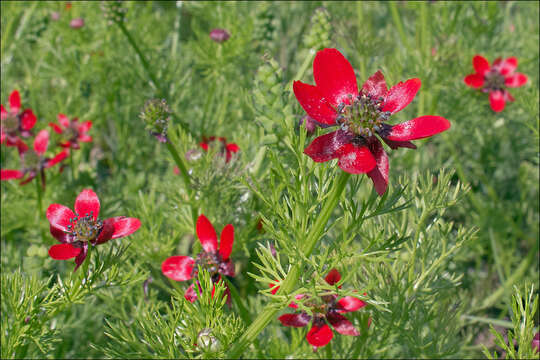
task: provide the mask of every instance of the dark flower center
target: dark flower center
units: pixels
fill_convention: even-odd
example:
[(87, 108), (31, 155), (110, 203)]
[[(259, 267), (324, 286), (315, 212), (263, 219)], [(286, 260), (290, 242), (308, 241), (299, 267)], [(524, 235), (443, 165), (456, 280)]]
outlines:
[(23, 168), (29, 170), (39, 170), (43, 164), (43, 160), (41, 156), (36, 153), (33, 149), (30, 149), (24, 153), (23, 160)]
[(68, 229), (67, 233), (71, 234), (74, 240), (74, 241), (87, 242), (92, 241), (96, 239), (100, 233), (103, 226), (103, 222), (98, 219), (94, 219), (93, 215), (93, 211), (89, 212), (91, 213), (87, 213), (82, 217), (75, 213), (75, 217), (70, 219), (70, 225), (68, 225)]
[(74, 124), (70, 124), (70, 126), (65, 129), (67, 138), (69, 142), (75, 142), (77, 141), (79, 136), (79, 132), (77, 128)]
[(1, 120), (1, 127), (5, 133), (13, 133), (17, 131), (19, 127), (19, 117), (15, 115), (9, 114), (6, 118)]
[(203, 251), (198, 254), (193, 267), (193, 276), (197, 275), (199, 265), (203, 269), (209, 272), (211, 276), (215, 275), (219, 273), (220, 263), (222, 262), (219, 254), (214, 252), (215, 253), (211, 253)]
[(504, 76), (497, 71), (493, 70), (491, 70), (485, 74), (485, 80), (484, 89), (490, 91), (503, 89), (505, 85), (505, 80)]
[(336, 110), (339, 114), (336, 120), (337, 124), (341, 125), (342, 130), (350, 132), (363, 137), (369, 137), (380, 130), (383, 122), (387, 121), (390, 115), (390, 112), (383, 112), (382, 110), (384, 98), (375, 98), (361, 93), (354, 99), (349, 95), (349, 104), (341, 103)]

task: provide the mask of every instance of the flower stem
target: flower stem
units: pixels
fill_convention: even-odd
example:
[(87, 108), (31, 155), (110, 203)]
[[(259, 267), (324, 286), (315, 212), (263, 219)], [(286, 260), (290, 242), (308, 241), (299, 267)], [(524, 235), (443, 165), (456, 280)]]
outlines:
[(75, 176), (73, 164), (73, 155), (71, 151), (69, 158), (69, 162), (71, 178), (71, 179), (72, 184), (75, 180)]
[[(343, 171), (334, 181), (331, 192), (323, 206), (319, 215), (311, 230), (308, 234), (303, 244), (303, 252), (306, 257), (310, 256), (317, 243), (324, 231), (324, 229), (345, 188), (350, 174)], [(232, 347), (227, 356), (229, 358), (239, 358), (246, 347), (255, 340), (258, 335), (268, 324), (275, 316), (280, 308), (269, 302), (258, 316)], [(300, 276), (301, 264), (296, 263), (292, 268), (283, 282), (278, 292), (279, 295), (290, 293), (295, 286)]]
[(223, 276), (222, 278), (226, 283), (229, 290), (231, 294), (231, 297), (238, 307), (240, 316), (245, 323), (246, 324), (250, 324), (251, 322), (251, 317), (250, 317), (248, 309), (245, 307), (244, 303), (239, 295), (235, 285), (227, 278)]
[(396, 27), (402, 43), (409, 52), (412, 52), (407, 39), (399, 13), (399, 12), (396, 5), (396, 1), (390, 1), (389, 4), (391, 15)]

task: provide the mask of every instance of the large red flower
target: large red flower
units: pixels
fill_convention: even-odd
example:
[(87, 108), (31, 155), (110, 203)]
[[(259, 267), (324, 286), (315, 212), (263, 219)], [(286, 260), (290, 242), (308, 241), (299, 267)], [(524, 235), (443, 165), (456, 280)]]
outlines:
[[(346, 317), (341, 314), (356, 311), (365, 306), (365, 302), (355, 297), (347, 296), (338, 299), (336, 294), (320, 296), (320, 299), (309, 299), (304, 302), (305, 306), (309, 307), (313, 310), (311, 315), (305, 312), (284, 314), (277, 319), (285, 326), (298, 327), (304, 327), (312, 321), (312, 326), (306, 336), (307, 342), (316, 348), (327, 345), (333, 339), (333, 333), (332, 328), (340, 334), (345, 335), (358, 336), (360, 333)], [(332, 269), (325, 278), (326, 282), (331, 285), (336, 284), (341, 279), (341, 275), (336, 269)], [(289, 307), (298, 307), (293, 302)]]
[(510, 57), (506, 59), (498, 58), (495, 60), (492, 66), (490, 66), (488, 60), (478, 54), (473, 57), (473, 65), (475, 73), (465, 76), (464, 81), (467, 86), (477, 89), (481, 89), (481, 91), (489, 94), (490, 105), (493, 111), (497, 112), (501, 112), (505, 107), (506, 102), (513, 102), (514, 98), (506, 89), (508, 88), (524, 86), (528, 79), (526, 75), (515, 71), (518, 63), (516, 57)]
[(49, 123), (52, 129), (63, 137), (60, 145), (67, 148), (78, 149), (80, 148), (79, 142), (92, 142), (92, 137), (87, 134), (87, 133), (92, 126), (92, 121), (79, 122), (78, 118), (74, 118), (70, 121), (67, 116), (63, 114), (58, 114), (58, 124), (53, 123)]
[(416, 78), (401, 82), (388, 89), (382, 73), (378, 71), (367, 80), (359, 91), (353, 67), (337, 49), (325, 49), (317, 52), (313, 65), (313, 71), (316, 87), (296, 80), (292, 86), (297, 99), (308, 115), (324, 127), (339, 126), (339, 129), (316, 138), (303, 152), (317, 162), (325, 162), (337, 158), (339, 167), (344, 171), (354, 174), (366, 173), (372, 180), (379, 195), (383, 195), (387, 188), (389, 164), (388, 158), (379, 138), (393, 149), (400, 147), (417, 148), (410, 140), (422, 139), (447, 130), (450, 126), (449, 120), (439, 116), (422, 116), (397, 125), (390, 125), (386, 123), (390, 116), (405, 108), (414, 98), (421, 85), (420, 80)]
[(60, 260), (64, 260), (75, 258), (76, 265), (75, 270), (82, 264), (87, 255), (88, 245), (96, 246), (104, 243), (110, 240), (127, 236), (138, 230), (141, 224), (140, 220), (136, 218), (131, 218), (122, 216), (99, 220), (100, 202), (94, 191), (90, 189), (85, 189), (76, 197), (74, 208), (75, 212), (65, 206), (58, 204), (53, 204), (48, 207), (46, 215), (50, 223), (50, 232), (61, 244), (53, 245), (49, 250), (49, 254), (53, 259)]
[(16, 146), (21, 154), (22, 153), (28, 150), (28, 146), (23, 142), (19, 136), (28, 137), (31, 135), (31, 130), (34, 126), (37, 120), (37, 119), (31, 109), (26, 109), (21, 112), (21, 99), (18, 91), (14, 90), (10, 95), (9, 100), (10, 105), (8, 112), (2, 104), (0, 110), (1, 117), (0, 136), (0, 143), (6, 143), (6, 146)]
[[(212, 278), (213, 282), (218, 282), (222, 275), (234, 277), (235, 273), (234, 263), (231, 261), (230, 257), (234, 240), (234, 227), (230, 224), (226, 225), (222, 231), (218, 248), (217, 236), (213, 226), (210, 222), (204, 215), (200, 215), (196, 224), (196, 229), (197, 235), (202, 245), (203, 251), (199, 253), (195, 259), (188, 256), (171, 256), (162, 263), (162, 273), (167, 277), (177, 281), (187, 281), (197, 276), (198, 266), (208, 271)], [(192, 302), (196, 300), (197, 294), (192, 283), (185, 293), (185, 298)], [(226, 293), (229, 293), (227, 288)]]
[(49, 168), (57, 164), (66, 158), (69, 154), (68, 149), (65, 149), (52, 158), (45, 157), (49, 142), (49, 134), (47, 130), (41, 130), (35, 137), (33, 145), (33, 149), (29, 149), (21, 154), (22, 170), (1, 169), (1, 180), (21, 179), (26, 176), (28, 177), (20, 182), (20, 185), (24, 185), (31, 181), (39, 174), (41, 175), (43, 188), (45, 185), (45, 169)]

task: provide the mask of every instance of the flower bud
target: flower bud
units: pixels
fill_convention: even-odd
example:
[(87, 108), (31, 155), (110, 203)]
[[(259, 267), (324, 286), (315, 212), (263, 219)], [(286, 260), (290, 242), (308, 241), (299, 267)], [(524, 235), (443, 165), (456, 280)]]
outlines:
[(331, 30), (330, 18), (328, 12), (323, 8), (318, 8), (315, 12), (311, 20), (311, 29), (307, 34), (304, 42), (308, 48), (316, 51), (321, 49), (326, 48), (331, 46), (331, 42), (330, 38)]
[(211, 31), (209, 35), (212, 40), (218, 43), (222, 43), (226, 41), (230, 38), (230, 34), (227, 30), (219, 28), (216, 28)]
[(83, 27), (85, 24), (84, 19), (82, 18), (75, 18), (70, 21), (70, 27), (74, 29), (78, 29)]
[(167, 132), (171, 111), (169, 107), (164, 99), (151, 99), (146, 102), (144, 107), (139, 116), (145, 123), (145, 129), (152, 135), (156, 137), (159, 141), (164, 143), (167, 142)]
[(302, 126), (305, 122), (305, 127), (307, 131), (308, 135), (310, 135), (314, 132), (315, 132), (317, 125), (316, 123), (310, 116), (306, 115), (300, 120), (299, 125), (300, 126)]
[(212, 351), (216, 351), (220, 348), (220, 343), (218, 339), (212, 335), (212, 330), (208, 328), (206, 328), (199, 332), (197, 339), (197, 344), (201, 347), (208, 350)]

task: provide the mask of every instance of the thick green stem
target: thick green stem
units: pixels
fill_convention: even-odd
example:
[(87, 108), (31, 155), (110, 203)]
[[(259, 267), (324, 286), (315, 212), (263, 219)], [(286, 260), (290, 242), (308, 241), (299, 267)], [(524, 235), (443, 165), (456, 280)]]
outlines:
[[(334, 182), (331, 194), (328, 197), (314, 225), (303, 243), (303, 252), (306, 257), (310, 256), (323, 233), (327, 223), (345, 188), (350, 174), (343, 171)], [(249, 327), (233, 346), (227, 355), (228, 358), (239, 358), (246, 347), (255, 340), (258, 335), (276, 315), (280, 309), (270, 302), (262, 311)], [(300, 276), (301, 264), (296, 263), (292, 268), (278, 291), (278, 295), (289, 294), (295, 286)]]

